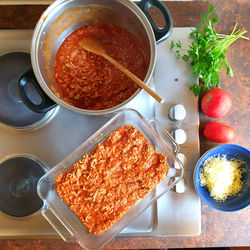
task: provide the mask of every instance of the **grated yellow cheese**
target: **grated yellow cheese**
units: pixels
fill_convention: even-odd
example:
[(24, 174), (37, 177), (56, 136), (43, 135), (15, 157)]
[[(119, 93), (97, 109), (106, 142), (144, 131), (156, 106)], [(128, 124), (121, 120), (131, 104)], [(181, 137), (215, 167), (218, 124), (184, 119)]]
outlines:
[(240, 167), (243, 162), (237, 159), (233, 159), (227, 160), (225, 154), (221, 157), (211, 157), (206, 160), (203, 165), (201, 169), (200, 178), (200, 184), (207, 187), (211, 196), (216, 200), (220, 201), (224, 201), (230, 196), (236, 195), (242, 189), (243, 183), (241, 180), (243, 171)]

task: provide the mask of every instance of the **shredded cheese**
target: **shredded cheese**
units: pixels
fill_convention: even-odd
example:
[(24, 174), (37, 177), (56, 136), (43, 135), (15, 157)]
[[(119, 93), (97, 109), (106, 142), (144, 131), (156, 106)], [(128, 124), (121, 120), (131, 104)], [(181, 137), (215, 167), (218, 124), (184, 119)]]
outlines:
[(200, 183), (202, 186), (206, 186), (210, 194), (214, 199), (218, 201), (222, 201), (226, 200), (230, 196), (238, 194), (242, 188), (243, 184), (242, 177), (243, 171), (240, 167), (244, 162), (235, 158), (228, 160), (224, 154), (222, 157), (211, 157), (206, 160), (203, 165), (201, 169), (200, 178)]

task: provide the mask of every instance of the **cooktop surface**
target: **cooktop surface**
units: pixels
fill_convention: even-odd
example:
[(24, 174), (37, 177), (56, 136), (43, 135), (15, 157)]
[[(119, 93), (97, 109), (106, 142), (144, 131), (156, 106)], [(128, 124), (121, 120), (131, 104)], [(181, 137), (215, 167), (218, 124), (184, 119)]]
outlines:
[[(188, 66), (177, 60), (175, 56), (169, 50), (170, 40), (163, 42), (157, 46), (158, 55), (153, 80), (150, 85), (164, 97), (166, 102), (160, 106), (146, 93), (143, 91), (131, 108), (135, 108), (145, 117), (155, 116), (173, 135), (179, 141), (181, 150), (178, 156), (184, 163), (185, 171), (183, 183), (174, 190), (164, 195), (131, 223), (120, 233), (118, 237), (139, 236), (159, 236), (198, 235), (200, 231), (200, 200), (194, 189), (192, 179), (192, 173), (195, 163), (199, 157), (199, 145), (198, 128), (199, 124), (198, 107), (198, 99), (192, 96), (187, 87), (192, 81), (192, 75)], [(16, 126), (0, 121), (0, 144), (5, 146), (0, 147), (0, 166), (10, 159), (24, 157), (40, 162), (47, 170), (54, 166), (109, 120), (112, 115), (102, 116), (87, 116), (70, 111), (58, 106), (44, 117), (33, 123)], [(22, 216), (11, 215), (0, 210), (0, 238), (59, 238), (59, 236), (41, 214), (38, 206), (37, 211), (30, 215)], [(32, 35), (32, 30), (0, 30), (0, 57), (13, 53), (29, 54)], [(188, 36), (191, 28), (175, 28), (170, 39), (182, 39), (184, 46), (188, 46), (190, 40)], [(20, 177), (14, 186), (16, 195), (21, 194), (17, 191), (22, 187), (28, 192), (29, 188), (28, 176), (19, 181)], [(15, 89), (8, 92), (8, 86), (5, 96), (9, 96), (12, 101), (17, 106), (21, 104)], [(18, 116), (18, 112), (12, 112), (7, 108), (8, 113), (13, 117)], [(178, 106), (182, 108), (181, 120)], [(6, 106), (2, 105), (0, 109), (0, 114)], [(33, 211), (31, 206), (27, 209)], [(172, 112), (168, 111), (172, 108)]]

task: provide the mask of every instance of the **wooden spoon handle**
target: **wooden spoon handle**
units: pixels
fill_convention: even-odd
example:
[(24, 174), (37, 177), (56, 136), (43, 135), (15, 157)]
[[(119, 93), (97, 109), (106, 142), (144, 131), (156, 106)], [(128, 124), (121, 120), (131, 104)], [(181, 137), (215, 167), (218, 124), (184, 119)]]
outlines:
[(142, 81), (135, 75), (128, 70), (116, 61), (111, 57), (105, 53), (103, 53), (102, 56), (107, 60), (114, 65), (130, 78), (136, 83), (149, 94), (157, 101), (160, 103), (164, 102), (164, 99), (154, 91), (150, 88)]

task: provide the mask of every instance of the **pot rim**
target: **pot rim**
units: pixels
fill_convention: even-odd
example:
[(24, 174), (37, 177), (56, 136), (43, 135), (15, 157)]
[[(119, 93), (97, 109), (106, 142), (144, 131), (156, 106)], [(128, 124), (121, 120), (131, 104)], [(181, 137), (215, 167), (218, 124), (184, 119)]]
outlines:
[[(31, 48), (31, 61), (33, 70), (39, 84), (45, 93), (54, 101), (58, 104), (72, 111), (84, 114), (91, 115), (102, 115), (114, 112), (123, 108), (131, 102), (136, 100), (136, 99), (143, 90), (144, 89), (139, 88), (132, 96), (122, 103), (108, 109), (98, 110), (94, 110), (82, 109), (71, 105), (58, 98), (48, 86), (42, 76), (41, 72), (39, 68), (38, 58), (38, 54), (37, 52), (40, 45), (40, 36), (42, 35), (44, 26), (46, 22), (47, 17), (52, 14), (66, 4), (74, 0), (58, 0), (51, 4), (44, 12), (40, 18), (35, 28), (32, 39)], [(150, 57), (150, 61), (147, 73), (145, 77), (144, 82), (148, 85), (152, 76), (156, 61), (156, 42), (152, 27), (146, 16), (143, 12), (134, 2), (125, 0), (116, 0), (125, 6), (131, 11), (135, 13), (139, 20), (143, 25), (148, 36), (149, 40)]]

